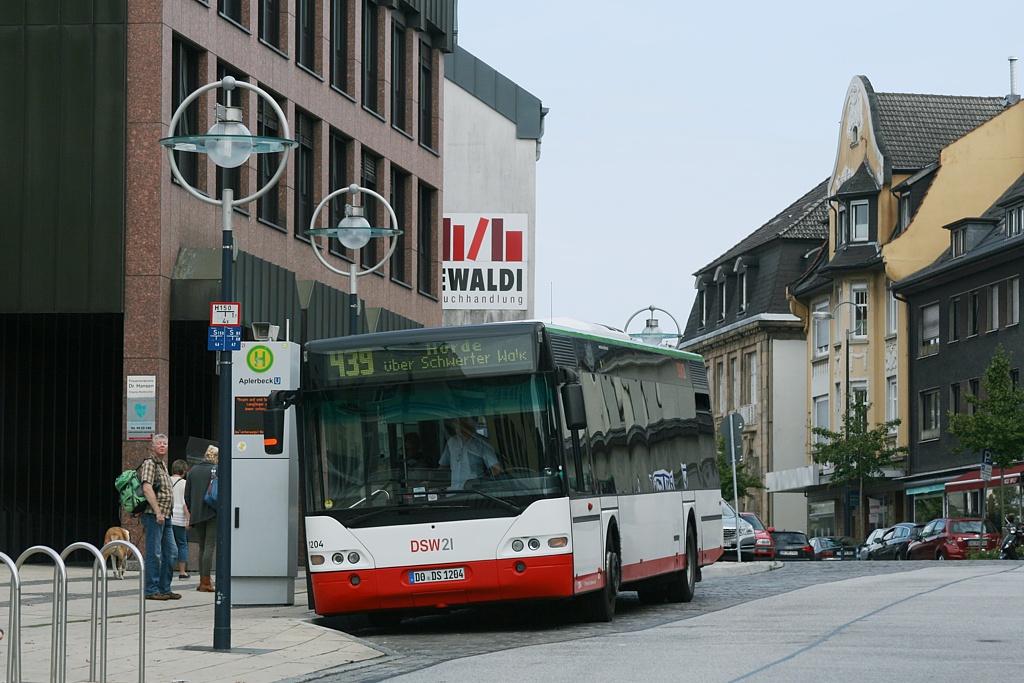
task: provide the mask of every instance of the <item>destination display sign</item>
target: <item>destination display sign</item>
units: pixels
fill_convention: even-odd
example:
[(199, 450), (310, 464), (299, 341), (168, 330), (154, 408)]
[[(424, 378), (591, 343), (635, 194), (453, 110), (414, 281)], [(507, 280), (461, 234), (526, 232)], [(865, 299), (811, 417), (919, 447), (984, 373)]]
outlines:
[(314, 371), (324, 384), (406, 381), (437, 378), (454, 378), (478, 375), (507, 374), (530, 372), (536, 369), (535, 341), (531, 334), (522, 334), (503, 337), (460, 339), (330, 351), (310, 355), (310, 360), (315, 366)]

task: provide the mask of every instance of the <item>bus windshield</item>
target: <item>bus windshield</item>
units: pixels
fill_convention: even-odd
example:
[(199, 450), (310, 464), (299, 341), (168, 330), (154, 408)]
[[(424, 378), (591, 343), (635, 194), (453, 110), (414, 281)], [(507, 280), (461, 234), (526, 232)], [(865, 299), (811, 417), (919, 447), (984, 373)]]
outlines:
[(508, 375), (359, 386), (315, 392), (306, 395), (307, 443), (306, 478), (310, 485), (307, 512), (332, 511), (353, 522), (367, 518), (368, 508), (397, 508), (449, 506), (503, 510), (502, 514), (515, 514), (535, 499), (566, 496), (558, 425), (553, 406), (554, 390), (543, 375)]

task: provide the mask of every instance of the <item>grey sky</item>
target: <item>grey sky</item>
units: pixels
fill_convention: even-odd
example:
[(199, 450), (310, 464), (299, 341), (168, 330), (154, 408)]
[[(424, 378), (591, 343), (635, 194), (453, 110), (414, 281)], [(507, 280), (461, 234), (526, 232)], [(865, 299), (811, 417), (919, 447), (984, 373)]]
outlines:
[[(459, 0), (459, 44), (539, 98), (549, 108), (538, 171), (537, 206), (536, 315), (578, 318), (622, 327), (633, 312), (651, 305), (668, 310), (683, 326), (694, 298), (693, 274), (832, 173), (843, 99), (853, 75), (866, 75), (876, 91), (988, 96), (1007, 95), (1010, 87), (1008, 56), (1018, 55), (1018, 93), (1024, 85), (1024, 4), (1020, 0), (970, 3), (959, 1), (856, 2), (681, 2), (676, 1)], [(630, 324), (631, 333), (643, 329), (643, 313)], [(675, 332), (670, 320), (660, 314), (662, 328)]]

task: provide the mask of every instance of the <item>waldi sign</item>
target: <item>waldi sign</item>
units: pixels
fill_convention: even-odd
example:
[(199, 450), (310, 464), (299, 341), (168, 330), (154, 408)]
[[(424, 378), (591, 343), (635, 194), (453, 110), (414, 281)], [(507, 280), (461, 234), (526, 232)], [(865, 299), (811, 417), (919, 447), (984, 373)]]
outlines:
[(442, 290), (443, 309), (487, 309), (526, 310), (528, 299), (527, 287), (529, 282), (527, 252), (528, 214), (463, 214), (446, 214), (443, 219)]

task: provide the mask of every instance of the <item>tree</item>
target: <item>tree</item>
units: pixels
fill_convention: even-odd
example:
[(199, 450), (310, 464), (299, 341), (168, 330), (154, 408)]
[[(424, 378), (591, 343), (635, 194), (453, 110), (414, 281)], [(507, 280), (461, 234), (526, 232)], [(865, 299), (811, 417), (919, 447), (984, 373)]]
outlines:
[[(731, 502), (734, 498), (732, 467), (725, 454), (724, 440), (720, 435), (717, 440), (717, 461), (720, 477), (722, 498)], [(751, 489), (757, 490), (766, 488), (757, 474), (745, 472), (746, 462), (737, 462), (736, 467), (738, 498), (751, 497)]]
[[(1011, 356), (999, 345), (981, 381), (981, 397), (966, 393), (966, 402), (974, 409), (969, 413), (949, 413), (948, 433), (958, 439), (958, 444), (952, 451), (958, 453), (966, 449), (979, 453), (987, 450), (991, 453), (993, 466), (1004, 470), (1024, 453), (1024, 390), (1014, 383), (1011, 373)], [(1000, 517), (1005, 517), (1005, 503), (1000, 486)]]
[[(818, 464), (831, 464), (834, 468), (829, 487), (846, 486), (852, 483), (859, 485), (859, 508), (864, 513), (864, 485), (884, 478), (884, 467), (892, 462), (895, 457), (906, 455), (909, 451), (906, 447), (893, 445), (890, 435), (900, 423), (899, 418), (878, 424), (868, 430), (867, 413), (871, 405), (858, 400), (843, 417), (843, 432), (835, 432), (823, 427), (812, 427), (812, 433), (822, 439), (812, 446), (812, 460)], [(868, 525), (865, 517), (862, 529)], [(847, 534), (851, 534), (851, 529), (846, 529)]]

